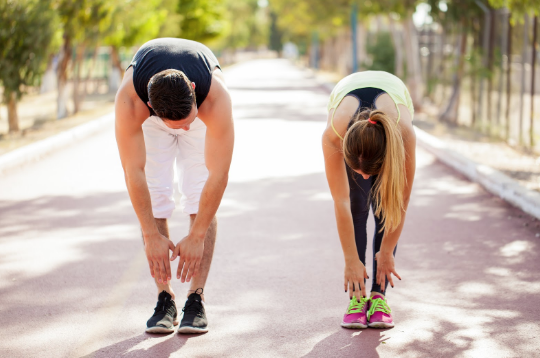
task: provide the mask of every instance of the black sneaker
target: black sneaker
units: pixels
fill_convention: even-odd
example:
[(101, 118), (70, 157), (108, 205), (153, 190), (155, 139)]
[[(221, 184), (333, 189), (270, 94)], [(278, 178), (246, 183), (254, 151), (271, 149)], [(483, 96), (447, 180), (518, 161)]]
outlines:
[(146, 332), (151, 333), (170, 333), (174, 331), (174, 325), (178, 324), (177, 319), (177, 311), (175, 303), (170, 294), (166, 291), (162, 291), (159, 295), (157, 304), (155, 308), (153, 316), (147, 321), (147, 327)]
[(181, 321), (178, 333), (184, 334), (203, 333), (208, 332), (208, 324), (206, 316), (204, 307), (201, 300), (202, 288), (199, 295), (198, 291), (189, 295), (184, 307), (182, 310), (183, 312), (183, 317)]

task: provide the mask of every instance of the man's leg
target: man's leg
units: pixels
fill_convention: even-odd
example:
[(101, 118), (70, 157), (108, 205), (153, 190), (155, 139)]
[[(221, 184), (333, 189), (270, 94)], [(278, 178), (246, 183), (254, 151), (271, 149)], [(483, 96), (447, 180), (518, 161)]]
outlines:
[[(174, 165), (177, 149), (177, 142), (176, 135), (162, 123), (161, 119), (154, 117), (150, 117), (142, 125), (146, 150), (146, 160), (145, 173), (152, 204), (153, 215), (160, 219), (155, 219), (159, 232), (164, 236), (169, 237), (167, 222), (166, 218), (170, 218), (175, 206), (173, 198), (173, 181)], [(178, 323), (178, 313), (174, 300), (175, 296), (169, 282), (164, 284), (156, 281), (158, 292), (158, 300), (153, 314), (147, 322), (146, 332), (157, 333), (169, 333), (174, 331), (174, 325)]]
[[(217, 233), (217, 221), (215, 217), (214, 217), (209, 227), (204, 240), (204, 247), (203, 256), (201, 261), (199, 270), (197, 275), (191, 279), (190, 289), (188, 293), (188, 296), (195, 291), (200, 288), (204, 289), (205, 285), (209, 272), (213, 256), (215, 244)], [(197, 214), (191, 214), (190, 217), (190, 227), (194, 222)], [(204, 301), (204, 294), (200, 294), (203, 301)]]
[[(172, 289), (171, 282), (168, 280), (166, 284), (160, 283), (156, 276), (155, 281), (158, 293), (158, 302), (151, 318), (147, 322), (147, 327), (146, 332), (151, 333), (169, 333), (174, 331), (174, 326), (179, 325), (177, 309), (175, 302), (175, 295)], [(167, 219), (159, 219), (155, 218), (156, 225), (160, 233), (168, 238), (169, 238), (169, 234), (167, 222)]]
[[(191, 129), (178, 135), (178, 154), (176, 162), (178, 167), (179, 183), (179, 190), (181, 194), (180, 206), (183, 213), (190, 215), (190, 226), (194, 223), (197, 213), (205, 208), (199, 208), (200, 197), (208, 176), (208, 169), (206, 168), (204, 155), (206, 126), (198, 117), (191, 125)], [(204, 306), (204, 297), (203, 293), (210, 268), (215, 244), (217, 223), (215, 217), (211, 222), (204, 238), (204, 249), (197, 276), (191, 278), (190, 289), (183, 311), (183, 317), (177, 332), (184, 334), (203, 333), (208, 332), (208, 323)]]

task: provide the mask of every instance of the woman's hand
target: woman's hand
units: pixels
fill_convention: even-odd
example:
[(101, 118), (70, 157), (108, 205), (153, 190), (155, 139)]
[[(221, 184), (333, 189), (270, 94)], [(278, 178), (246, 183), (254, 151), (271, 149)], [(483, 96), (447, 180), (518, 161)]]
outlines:
[(350, 300), (354, 295), (359, 300), (358, 292), (361, 291), (362, 297), (366, 297), (366, 293), (364, 281), (365, 278), (369, 279), (366, 268), (358, 258), (350, 262), (346, 262), (345, 266), (344, 277), (344, 284), (345, 292), (349, 292)]
[(401, 280), (401, 278), (395, 269), (394, 257), (392, 253), (384, 254), (379, 251), (375, 256), (375, 260), (377, 260), (377, 284), (379, 284), (384, 293), (386, 285), (386, 279), (392, 287), (395, 287), (391, 276), (392, 274)]

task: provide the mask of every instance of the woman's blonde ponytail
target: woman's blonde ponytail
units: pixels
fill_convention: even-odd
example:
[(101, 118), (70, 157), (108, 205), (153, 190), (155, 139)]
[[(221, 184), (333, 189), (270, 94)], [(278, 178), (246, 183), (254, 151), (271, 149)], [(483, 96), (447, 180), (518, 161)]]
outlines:
[(394, 231), (401, 222), (404, 205), (403, 192), (406, 184), (405, 167), (405, 154), (401, 132), (395, 120), (391, 119), (383, 112), (379, 110), (371, 111), (367, 110), (357, 114), (353, 120), (353, 124), (346, 133), (343, 143), (343, 151), (345, 160), (352, 169), (359, 170), (366, 175), (378, 175), (372, 190), (372, 200), (375, 200), (375, 215), (380, 218), (385, 231), (390, 232)]

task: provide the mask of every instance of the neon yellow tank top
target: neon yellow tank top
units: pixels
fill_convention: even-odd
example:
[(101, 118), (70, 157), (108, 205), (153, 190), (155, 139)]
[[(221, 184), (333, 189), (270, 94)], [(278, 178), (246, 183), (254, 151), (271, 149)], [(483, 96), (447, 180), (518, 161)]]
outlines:
[[(410, 112), (412, 117), (414, 116), (414, 109), (409, 92), (402, 80), (395, 76), (387, 72), (381, 71), (365, 71), (354, 73), (342, 79), (334, 88), (330, 96), (328, 107), (328, 111), (336, 109), (347, 94), (353, 90), (368, 87), (378, 88), (386, 92), (393, 100), (396, 106), (398, 113), (398, 122), (400, 118), (400, 111), (398, 105), (401, 104), (406, 106)], [(335, 128), (333, 122), (335, 110), (331, 119), (331, 125), (335, 133), (343, 140), (341, 136)]]

